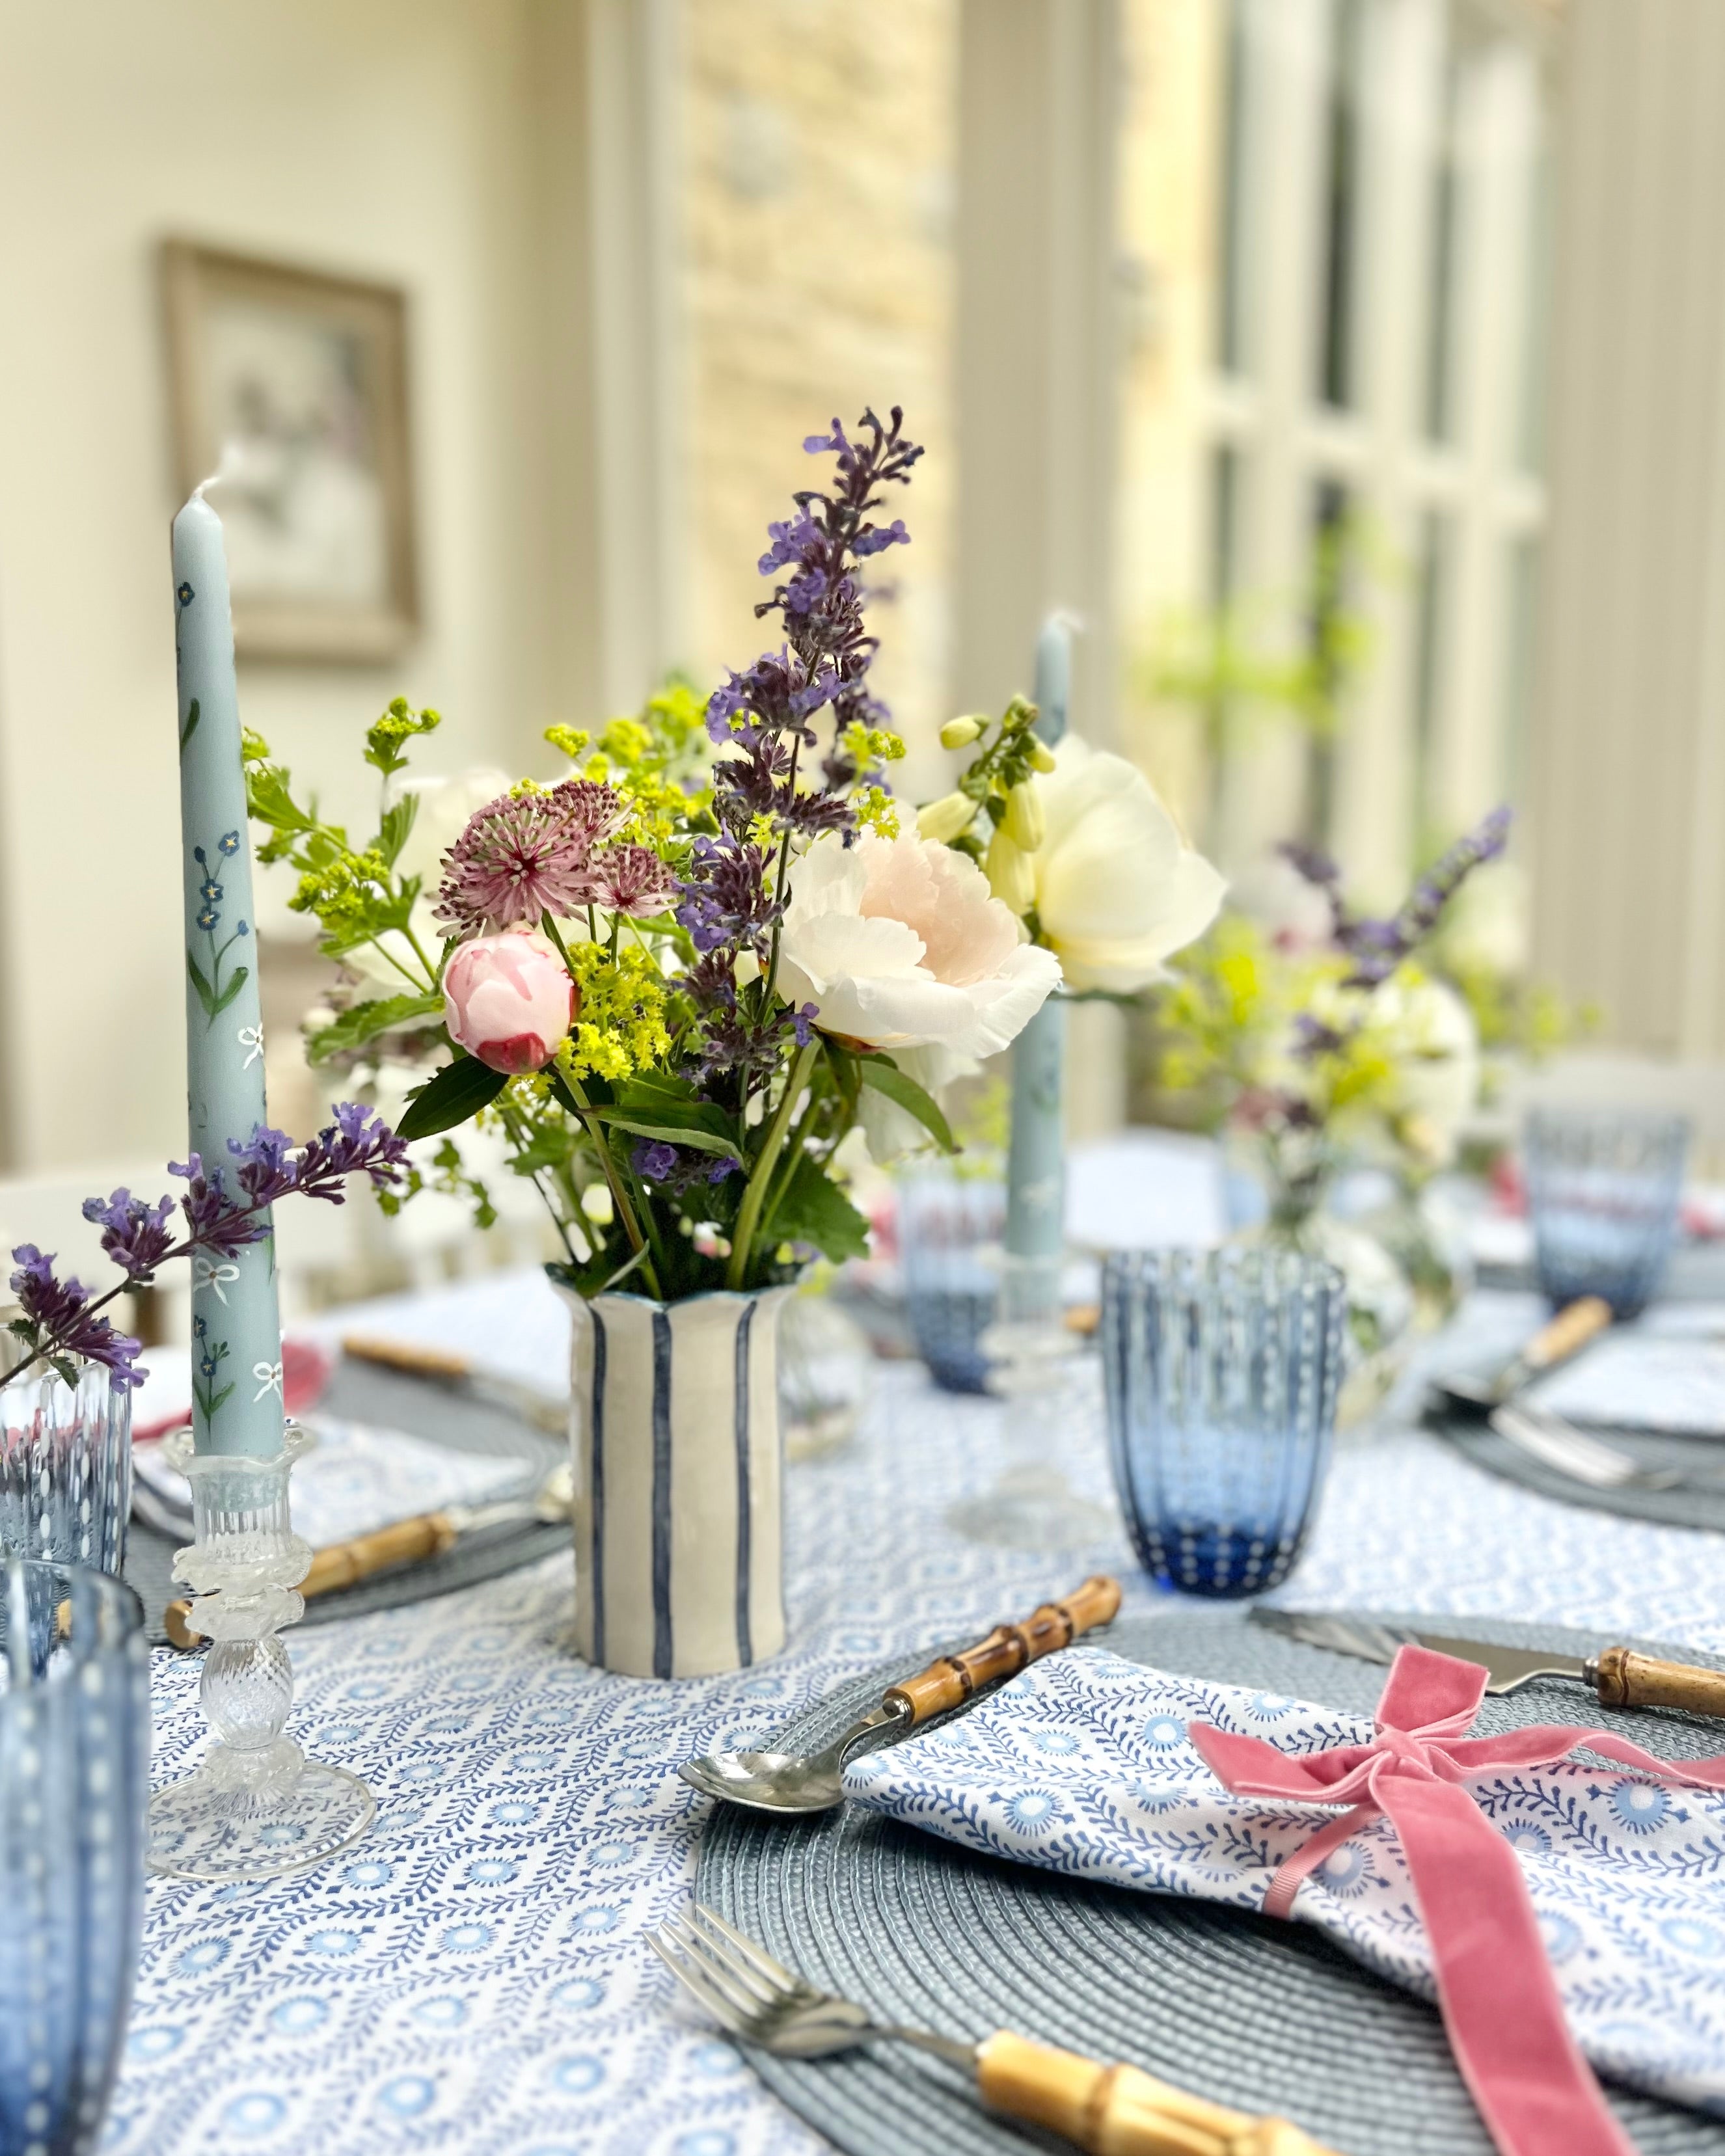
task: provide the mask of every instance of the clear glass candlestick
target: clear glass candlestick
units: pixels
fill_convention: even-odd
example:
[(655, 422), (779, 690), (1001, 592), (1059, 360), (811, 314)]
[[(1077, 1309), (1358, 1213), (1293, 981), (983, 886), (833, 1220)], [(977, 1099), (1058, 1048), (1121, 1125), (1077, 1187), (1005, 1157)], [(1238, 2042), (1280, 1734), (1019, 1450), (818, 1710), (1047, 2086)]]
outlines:
[(277, 1632), (304, 1614), (297, 1588), (312, 1562), (311, 1547), (291, 1530), (289, 1475), (311, 1440), (289, 1420), (282, 1452), (272, 1459), (195, 1452), (188, 1430), (167, 1439), (167, 1458), (190, 1481), (195, 1541), (177, 1553), (174, 1576), (194, 1591), (189, 1629), (208, 1638), (199, 1699), (217, 1739), (193, 1774), (156, 1792), (150, 1808), (147, 1862), (156, 1872), (222, 1881), (263, 1880), (304, 1869), (344, 1850), (362, 1835), (375, 1814), (375, 1799), (363, 1780), (345, 1769), (307, 1758), (284, 1727), (293, 1700), (293, 1671)]
[(1117, 1531), (1112, 1515), (1075, 1491), (1058, 1457), (1064, 1402), (1075, 1382), (1078, 1342), (1065, 1322), (1060, 1255), (1043, 1257), (1002, 1257), (997, 1319), (982, 1335), (979, 1345), (988, 1370), (988, 1389), (1004, 1400), (1002, 1472), (983, 1496), (952, 1507), (948, 1523), (969, 1539), (1004, 1547), (1044, 1551), (1090, 1548)]

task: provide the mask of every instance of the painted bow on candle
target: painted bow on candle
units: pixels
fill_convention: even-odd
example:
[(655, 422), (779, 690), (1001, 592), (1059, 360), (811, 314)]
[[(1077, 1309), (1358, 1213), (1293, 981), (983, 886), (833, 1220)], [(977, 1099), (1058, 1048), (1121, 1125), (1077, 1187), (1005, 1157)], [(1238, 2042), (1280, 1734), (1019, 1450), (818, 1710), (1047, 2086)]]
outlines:
[(1480, 1809), (1465, 1784), (1490, 1772), (1553, 1765), (1582, 1748), (1678, 1786), (1725, 1789), (1725, 1754), (1676, 1766), (1604, 1730), (1536, 1725), (1483, 1738), (1466, 1738), (1483, 1697), (1488, 1673), (1480, 1666), (1411, 1645), (1400, 1649), (1377, 1709), (1375, 1740), (1292, 1758), (1266, 1742), (1193, 1722), (1189, 1736), (1219, 1779), (1238, 1795), (1349, 1806), (1280, 1866), (1265, 1897), (1266, 1913), (1289, 1916), (1300, 1886), (1329, 1855), (1380, 1812), (1395, 1826), (1431, 1949), (1440, 2002), (1454, 2056), (1502, 2156), (1635, 2156), (1568, 2029), (1517, 1854)]

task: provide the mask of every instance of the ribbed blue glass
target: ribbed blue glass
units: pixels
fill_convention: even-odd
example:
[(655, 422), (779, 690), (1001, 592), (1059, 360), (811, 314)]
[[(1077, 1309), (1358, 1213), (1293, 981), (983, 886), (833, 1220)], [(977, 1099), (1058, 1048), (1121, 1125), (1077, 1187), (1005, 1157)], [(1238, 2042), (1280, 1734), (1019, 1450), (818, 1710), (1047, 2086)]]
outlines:
[(1126, 1522), (1140, 1562), (1159, 1583), (1189, 1594), (1223, 1598), (1254, 1596), (1281, 1584), (1298, 1560), (1327, 1472), (1343, 1366), (1346, 1291), (1341, 1274), (1324, 1261), (1293, 1251), (1255, 1249), (1115, 1254), (1104, 1266), (1101, 1339), (1112, 1466)]
[(899, 1245), (909, 1319), (917, 1350), (939, 1386), (956, 1393), (984, 1392), (989, 1368), (981, 1337), (996, 1318), (1002, 1268), (1007, 1193), (1004, 1180), (992, 1176), (960, 1175), (942, 1163), (930, 1163), (906, 1171), (899, 1181), (897, 1213)]
[(1526, 1128), (1527, 1180), (1540, 1287), (1557, 1306), (1590, 1294), (1604, 1298), (1620, 1320), (1636, 1315), (1656, 1293), (1675, 1240), (1690, 1132), (1687, 1121), (1679, 1116), (1582, 1107), (1532, 1111)]
[(125, 2029), (140, 1952), (143, 1905), (143, 1840), (149, 1767), (148, 1661), (138, 1596), (117, 1579), (84, 1568), (0, 1557), (0, 2150), (80, 2156), (96, 2148)]

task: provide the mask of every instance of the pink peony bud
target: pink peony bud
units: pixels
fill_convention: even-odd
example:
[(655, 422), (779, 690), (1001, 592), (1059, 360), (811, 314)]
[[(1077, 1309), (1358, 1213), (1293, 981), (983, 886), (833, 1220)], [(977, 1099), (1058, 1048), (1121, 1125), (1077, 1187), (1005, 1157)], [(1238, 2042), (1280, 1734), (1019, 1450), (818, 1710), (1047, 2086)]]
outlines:
[(445, 1022), (452, 1040), (490, 1068), (513, 1075), (536, 1070), (547, 1065), (570, 1027), (575, 1008), (574, 984), (556, 948), (539, 932), (507, 932), (475, 938), (460, 946), (450, 958), (444, 976)]

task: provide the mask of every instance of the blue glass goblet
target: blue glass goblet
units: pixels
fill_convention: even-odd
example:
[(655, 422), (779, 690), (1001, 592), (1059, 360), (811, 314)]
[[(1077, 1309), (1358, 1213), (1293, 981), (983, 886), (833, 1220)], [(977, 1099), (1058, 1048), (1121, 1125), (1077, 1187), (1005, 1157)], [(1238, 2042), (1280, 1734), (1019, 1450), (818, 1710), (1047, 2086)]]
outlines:
[(1603, 1296), (1620, 1320), (1635, 1316), (1656, 1292), (1676, 1237), (1690, 1127), (1681, 1116), (1587, 1108), (1548, 1108), (1530, 1112), (1525, 1133), (1527, 1188), (1540, 1287), (1558, 1307), (1584, 1296)]
[(0, 2150), (82, 2156), (96, 2148), (130, 2006), (141, 1937), (144, 1820), (148, 1796), (149, 1712), (147, 1654), (138, 1596), (117, 1579), (81, 1567), (0, 1556)]
[(1343, 1356), (1347, 1290), (1342, 1274), (1323, 1260), (1293, 1251), (1265, 1249), (1116, 1254), (1104, 1265), (1101, 1341), (1114, 1481), (1138, 1560), (1163, 1584), (1188, 1594), (1225, 1599), (1255, 1595), (1279, 1585), (1298, 1561), (1327, 1469)]

